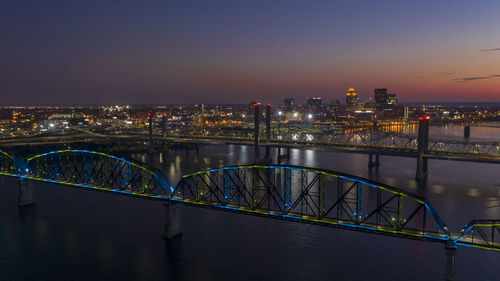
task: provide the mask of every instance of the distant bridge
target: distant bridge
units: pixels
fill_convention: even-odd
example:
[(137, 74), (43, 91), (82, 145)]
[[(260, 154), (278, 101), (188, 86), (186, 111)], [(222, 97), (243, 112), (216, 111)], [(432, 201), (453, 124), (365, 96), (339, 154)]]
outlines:
[[(415, 136), (370, 128), (372, 129), (361, 129), (339, 133), (310, 132), (304, 131), (285, 131), (273, 130), (270, 138), (260, 138), (258, 145), (263, 146), (268, 146), (350, 152), (368, 154), (386, 155), (408, 157), (417, 157), (419, 153), (419, 136)], [(7, 147), (23, 145), (40, 146), (52, 144), (79, 144), (83, 142), (100, 143), (107, 143), (111, 145), (117, 145), (121, 143), (139, 143), (143, 145), (152, 141), (152, 146), (168, 141), (208, 144), (232, 144), (255, 145), (255, 139), (251, 132), (245, 131), (226, 131), (220, 128), (203, 128), (190, 127), (184, 128), (167, 129), (163, 134), (154, 134), (150, 136), (143, 134), (111, 135), (84, 134), (68, 135), (19, 137), (6, 139), (0, 139), (0, 145)], [(422, 152), (425, 159), (434, 159), (492, 163), (500, 163), (500, 142), (457, 141), (441, 139), (429, 138), (427, 132), (426, 145)]]
[[(127, 152), (146, 152), (161, 151), (168, 148), (167, 143), (183, 143), (187, 145), (206, 144), (231, 144), (252, 145), (256, 148), (263, 146), (267, 147), (307, 149), (368, 154), (368, 168), (379, 166), (379, 155), (418, 158), (415, 178), (420, 181), (425, 179), (428, 174), (428, 160), (433, 159), (488, 163), (500, 163), (500, 142), (483, 142), (442, 140), (429, 137), (429, 121), (425, 119), (419, 121), (419, 132), (417, 136), (402, 134), (384, 130), (377, 127), (361, 128), (334, 133), (317, 132), (293, 128), (293, 130), (284, 130), (278, 127), (266, 129), (264, 138), (260, 138), (264, 133), (257, 129), (253, 136), (248, 130), (226, 130), (219, 128), (207, 128), (189, 127), (164, 129), (163, 134), (155, 134), (151, 125), (149, 137), (143, 133), (123, 135), (80, 134), (74, 135), (36, 136), (21, 138), (13, 138), (0, 140), (2, 146), (25, 151), (36, 147), (35, 151), (45, 151), (47, 146), (80, 147), (86, 145), (87, 149), (98, 150), (105, 150), (116, 153)], [(281, 159), (290, 157), (290, 153), (281, 154), (278, 149), (277, 163), (281, 163)], [(271, 155), (266, 148), (266, 158), (270, 159)]]

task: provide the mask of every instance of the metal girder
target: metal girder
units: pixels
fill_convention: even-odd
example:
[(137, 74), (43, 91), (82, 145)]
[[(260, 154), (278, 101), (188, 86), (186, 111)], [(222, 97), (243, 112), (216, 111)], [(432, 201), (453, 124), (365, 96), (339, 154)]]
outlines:
[(214, 169), (183, 176), (181, 180), (170, 196), (171, 200), (206, 206), (221, 207), (251, 213), (257, 213), (274, 217), (292, 218), (302, 221), (368, 231), (389, 235), (445, 241), (451, 239), (446, 226), (426, 199), (399, 189), (363, 179), (327, 170), (292, 166), (253, 166), (237, 166)]
[(479, 248), (500, 251), (500, 219), (495, 219), (491, 220), (474, 220), (470, 222), (462, 229), (460, 233), (457, 237), (453, 239), (453, 243), (460, 245)]
[[(418, 147), (418, 141), (416, 136), (384, 130), (384, 126), (377, 129), (369, 128), (358, 128), (351, 130), (344, 129), (343, 131), (333, 133), (319, 132), (304, 128), (284, 127), (273, 127), (270, 140), (267, 142), (287, 144), (288, 143), (310, 145), (308, 144), (360, 147), (377, 150), (388, 150), (411, 151), (416, 152)], [(500, 157), (500, 142), (481, 142), (459, 141), (429, 138), (429, 153), (434, 155), (443, 156), (451, 155)], [(188, 128), (177, 128), (169, 130), (169, 137), (175, 137), (201, 139), (212, 139), (232, 141), (243, 141), (252, 142), (252, 130), (224, 130), (220, 128), (204, 128), (190, 127)]]
[(15, 161), (14, 157), (5, 151), (1, 149), (0, 150), (0, 174), (7, 175), (17, 173), (16, 161)]
[(121, 158), (98, 152), (82, 150), (60, 150), (37, 155), (27, 159), (26, 164), (26, 170), (23, 174), (23, 178), (71, 185), (114, 190), (131, 193), (154, 195), (165, 195), (168, 191), (167, 189), (170, 185), (164, 176), (146, 165)]
[(460, 245), (492, 250), (500, 250), (500, 220), (475, 220), (466, 225), (458, 235), (451, 235), (435, 209), (426, 199), (400, 189), (357, 177), (328, 170), (287, 165), (261, 166), (257, 165), (224, 167), (183, 176), (175, 187), (170, 185), (163, 172), (157, 171), (144, 164), (98, 152), (82, 150), (60, 150), (33, 156), (25, 161), (20, 157), (13, 157), (5, 153), (0, 153), (0, 174), (24, 179), (42, 181), (148, 198), (233, 211), (270, 217), (401, 237), (444, 242), (448, 245)]

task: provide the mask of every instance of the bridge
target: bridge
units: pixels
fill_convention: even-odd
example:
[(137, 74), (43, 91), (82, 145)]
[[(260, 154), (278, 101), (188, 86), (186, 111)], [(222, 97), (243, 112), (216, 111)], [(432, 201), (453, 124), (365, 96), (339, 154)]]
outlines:
[[(418, 150), (419, 136), (410, 135), (388, 131), (378, 127), (370, 127), (338, 132), (310, 131), (306, 129), (284, 129), (274, 128), (269, 139), (259, 137), (259, 146), (266, 146), (300, 148), (323, 150), (328, 150), (409, 157), (416, 157)], [(76, 134), (21, 137), (0, 139), (0, 144), (6, 147), (29, 144), (33, 145), (67, 144), (87, 142), (102, 143), (122, 143), (136, 142), (143, 143), (152, 140), (153, 144), (159, 144), (165, 141), (187, 142), (217, 144), (236, 144), (255, 145), (254, 132), (247, 130), (226, 130), (222, 128), (207, 128), (188, 127), (167, 129), (164, 134), (156, 132), (150, 137), (143, 132), (116, 135), (86, 134), (80, 133)], [(424, 156), (429, 159), (457, 160), (483, 162), (500, 163), (500, 142), (458, 141), (427, 137), (427, 150)], [(259, 136), (265, 134), (260, 130)]]
[[(386, 129), (384, 125), (330, 132), (299, 128), (289, 128), (285, 129), (278, 126), (271, 127), (270, 117), (266, 119), (266, 130), (261, 130), (257, 120), (252, 130), (195, 127), (169, 128), (163, 125), (162, 134), (153, 128), (152, 117), (149, 118), (149, 136), (143, 132), (114, 135), (101, 135), (80, 130), (77, 135), (35, 136), (23, 138), (0, 139), (0, 144), (7, 147), (21, 146), (22, 151), (26, 149), (26, 145), (39, 146), (43, 149), (48, 145), (82, 146), (86, 143), (92, 143), (98, 146), (90, 148), (99, 150), (115, 147), (114, 151), (130, 150), (135, 148), (144, 151), (147, 143), (150, 151), (166, 149), (169, 142), (192, 144), (233, 144), (254, 145), (257, 154), (261, 146), (266, 147), (266, 158), (270, 158), (269, 148), (274, 147), (288, 149), (293, 148), (348, 152), (368, 154), (368, 168), (376, 167), (380, 164), (379, 155), (418, 158), (415, 179), (424, 181), (428, 173), (428, 160), (432, 159), (492, 163), (500, 163), (500, 142), (481, 142), (445, 140), (429, 137), (429, 118), (420, 118), (418, 122), (418, 135), (416, 136), (393, 132)], [(289, 156), (289, 152), (282, 156), (279, 151), (278, 161)]]
[(99, 152), (86, 150), (66, 150), (52, 151), (27, 157), (16, 156), (0, 150), (0, 175), (18, 178), (20, 185), (20, 205), (34, 204), (34, 191), (31, 183), (38, 181), (122, 195), (162, 201), (166, 203), (167, 220), (165, 234), (168, 239), (179, 235), (178, 216), (180, 204), (297, 222), (418, 240), (444, 243), (448, 258), (446, 275), (449, 281), (453, 278), (455, 250), (457, 246), (464, 246), (499, 251), (500, 219), (474, 220), (457, 232), (450, 231), (433, 206), (427, 199), (400, 189), (363, 178), (328, 170), (286, 165), (249, 165), (225, 167), (184, 175), (176, 185), (170, 184), (164, 173), (143, 163)]

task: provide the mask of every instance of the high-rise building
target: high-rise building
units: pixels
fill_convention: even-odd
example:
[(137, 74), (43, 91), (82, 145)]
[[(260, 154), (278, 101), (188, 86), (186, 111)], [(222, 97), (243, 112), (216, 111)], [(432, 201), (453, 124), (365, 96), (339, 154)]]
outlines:
[(316, 97), (318, 98), (311, 98), (307, 99), (307, 105), (312, 112), (319, 112), (321, 109), (322, 101), (321, 97)]
[(329, 109), (330, 116), (335, 118), (335, 116), (336, 118), (339, 110), (340, 104), (339, 100), (333, 99), (330, 104)]
[(295, 106), (295, 99), (293, 98), (288, 98), (284, 99), (284, 106), (287, 107), (291, 107)]
[(285, 99), (284, 100), (284, 104), (283, 109), (286, 111), (292, 111), (295, 107), (295, 99), (293, 98), (287, 98)]
[(359, 98), (356, 93), (354, 88), (350, 87), (352, 88), (349, 88), (347, 93), (346, 94), (346, 99), (345, 97), (346, 105), (346, 110), (349, 111), (354, 111), (357, 106), (359, 102)]
[(397, 98), (396, 94), (388, 94), (387, 103), (387, 107), (390, 109), (394, 108), (397, 104)]
[(385, 88), (374, 89), (374, 98), (376, 105), (377, 110), (381, 111), (387, 108), (388, 98), (387, 89)]

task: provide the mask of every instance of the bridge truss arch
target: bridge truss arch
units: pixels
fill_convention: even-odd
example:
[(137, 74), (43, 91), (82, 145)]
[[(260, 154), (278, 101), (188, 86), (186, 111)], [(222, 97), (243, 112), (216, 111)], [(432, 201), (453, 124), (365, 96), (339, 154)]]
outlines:
[(0, 148), (0, 174), (3, 175), (11, 175), (16, 173), (17, 172), (15, 159), (12, 155)]
[(170, 200), (179, 201), (187, 204), (200, 205), (240, 212), (350, 229), (403, 237), (437, 241), (450, 241), (450, 236), (447, 228), (434, 208), (426, 199), (397, 188), (360, 178), (328, 170), (293, 166), (272, 165), (266, 166), (253, 165), (249, 166), (232, 166), (198, 172), (183, 176), (170, 196)]
[(456, 238), (453, 239), (452, 243), (458, 245), (478, 248), (492, 250), (500, 251), (500, 219), (493, 219), (489, 220), (473, 220), (466, 225), (464, 227)]
[(162, 172), (157, 171), (143, 163), (122, 158), (99, 152), (86, 150), (58, 150), (36, 155), (26, 160), (26, 168), (21, 177), (28, 179), (95, 189), (105, 191), (109, 191), (132, 195), (164, 198), (171, 190), (170, 184)]

